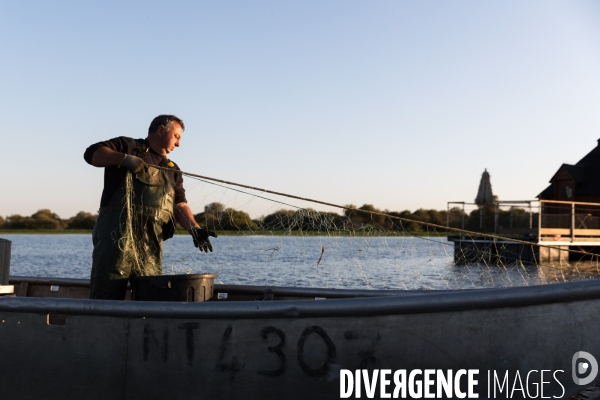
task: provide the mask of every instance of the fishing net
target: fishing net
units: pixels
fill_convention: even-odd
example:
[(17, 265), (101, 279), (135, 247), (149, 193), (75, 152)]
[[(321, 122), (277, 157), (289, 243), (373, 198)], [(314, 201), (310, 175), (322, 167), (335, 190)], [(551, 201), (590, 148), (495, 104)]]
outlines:
[(140, 205), (136, 201), (133, 182), (133, 175), (128, 171), (125, 181), (125, 192), (123, 204), (123, 208), (120, 218), (121, 222), (119, 228), (114, 232), (117, 243), (122, 256), (122, 265), (130, 266), (132, 272), (124, 271), (125, 273), (139, 276), (160, 275), (162, 271), (161, 268), (160, 258), (162, 254), (161, 244), (156, 241), (149, 240), (148, 229), (153, 229), (153, 221), (151, 221)]
[[(549, 216), (539, 220), (539, 205), (500, 204), (497, 211), (493, 206), (468, 209), (453, 206), (433, 223), (406, 217), (406, 212), (380, 211), (369, 205), (358, 208), (351, 206), (337, 208), (332, 205), (210, 180), (190, 174), (184, 178), (188, 203), (200, 225), (218, 233), (219, 238), (211, 239), (215, 249), (214, 253), (200, 253), (190, 245), (191, 239), (183, 235), (165, 245), (172, 246), (165, 256), (165, 273), (215, 272), (219, 274), (218, 283), (365, 289), (457, 289), (503, 287), (553, 283), (594, 278), (600, 276), (600, 266), (593, 241), (574, 246), (564, 240), (571, 228), (560, 225), (565, 216), (548, 204), (542, 206)], [(539, 224), (548, 232), (541, 247), (536, 234)], [(585, 210), (580, 207), (575, 213), (578, 219)], [(558, 223), (561, 235), (552, 233)], [(586, 218), (590, 225), (595, 217), (590, 215)]]

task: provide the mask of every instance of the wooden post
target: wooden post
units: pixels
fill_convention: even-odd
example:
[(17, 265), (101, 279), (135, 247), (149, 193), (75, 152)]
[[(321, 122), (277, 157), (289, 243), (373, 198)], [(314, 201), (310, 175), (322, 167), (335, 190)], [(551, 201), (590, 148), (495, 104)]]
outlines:
[(499, 202), (496, 201), (495, 203), (494, 220), (494, 231), (495, 235), (498, 231), (499, 225)]
[(463, 201), (462, 206), (464, 207), (462, 207), (461, 226), (461, 240), (464, 240), (464, 236), (465, 220), (465, 204)]
[(9, 281), (10, 262), (11, 254), (11, 241), (4, 239), (0, 239), (0, 285), (8, 285)]
[(538, 243), (541, 242), (542, 238), (541, 234), (542, 224), (542, 218), (543, 206), (543, 202), (541, 199), (539, 203), (538, 220), (538, 233), (537, 231), (538, 239)]
[(574, 242), (575, 238), (575, 203), (572, 203), (571, 206), (571, 242)]

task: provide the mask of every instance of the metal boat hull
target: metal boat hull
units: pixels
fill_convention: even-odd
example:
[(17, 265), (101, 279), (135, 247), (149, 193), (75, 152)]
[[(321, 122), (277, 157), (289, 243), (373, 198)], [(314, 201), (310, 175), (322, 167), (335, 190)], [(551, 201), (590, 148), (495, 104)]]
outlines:
[[(63, 399), (67, 398), (104, 399), (329, 399), (340, 398), (340, 370), (398, 370), (478, 370), (476, 390), (480, 398), (529, 398), (543, 387), (545, 397), (564, 398), (584, 389), (572, 378), (572, 358), (577, 351), (585, 351), (599, 358), (600, 281), (586, 281), (546, 286), (434, 293), (417, 292), (398, 296), (339, 299), (186, 303), (96, 301), (98, 300), (6, 297), (0, 299), (0, 352), (4, 361), (0, 366), (0, 386), (4, 398), (33, 399)], [(502, 390), (487, 381), (494, 373), (509, 384)], [(395, 387), (393, 380), (385, 392), (392, 394)], [(523, 391), (518, 389), (517, 374), (525, 387)], [(375, 398), (381, 397), (379, 384)], [(361, 398), (367, 398), (363, 385)]]

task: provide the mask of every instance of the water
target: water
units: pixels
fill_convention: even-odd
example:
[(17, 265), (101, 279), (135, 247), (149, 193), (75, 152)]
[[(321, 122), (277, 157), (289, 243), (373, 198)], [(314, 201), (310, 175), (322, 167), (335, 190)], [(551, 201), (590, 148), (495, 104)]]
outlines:
[[(179, 235), (165, 242), (163, 268), (164, 274), (215, 272), (219, 275), (216, 283), (235, 284), (368, 289), (452, 289), (501, 287), (553, 283), (568, 280), (594, 278), (600, 276), (597, 266), (556, 269), (551, 267), (478, 265), (456, 266), (453, 262), (453, 244), (442, 238), (394, 237), (334, 237), (256, 236), (223, 236), (212, 240), (215, 249), (214, 253), (203, 253), (194, 248), (191, 237)], [(92, 250), (91, 235), (61, 234), (38, 235), (34, 234), (3, 234), (2, 238), (12, 240), (11, 275), (43, 277), (89, 278)]]

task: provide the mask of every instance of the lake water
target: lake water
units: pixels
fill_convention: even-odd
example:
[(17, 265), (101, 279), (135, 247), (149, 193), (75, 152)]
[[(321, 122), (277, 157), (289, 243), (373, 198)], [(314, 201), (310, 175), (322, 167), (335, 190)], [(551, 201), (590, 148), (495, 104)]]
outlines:
[[(212, 240), (215, 252), (206, 254), (197, 250), (188, 235), (178, 235), (165, 242), (163, 268), (164, 274), (214, 272), (219, 274), (216, 283), (288, 286), (371, 289), (447, 289), (500, 287), (552, 283), (568, 280), (595, 278), (600, 275), (597, 266), (561, 269), (536, 267), (483, 265), (459, 266), (453, 264), (453, 244), (444, 238), (399, 237), (223, 236)], [(91, 235), (65, 234), (1, 234), (1, 238), (12, 240), (11, 275), (46, 277), (89, 278), (92, 250)]]

